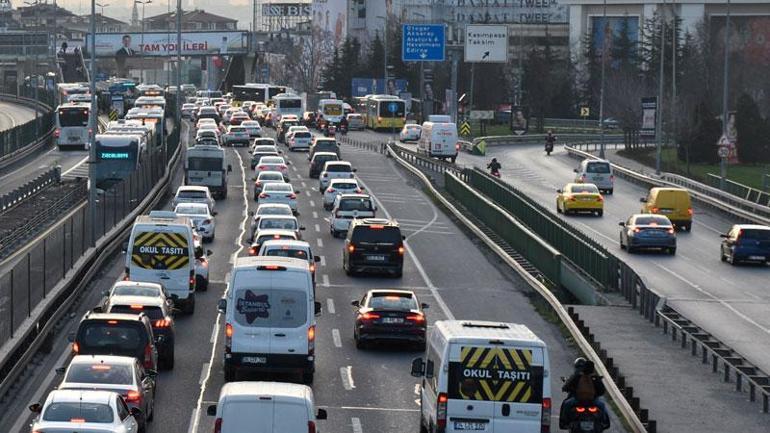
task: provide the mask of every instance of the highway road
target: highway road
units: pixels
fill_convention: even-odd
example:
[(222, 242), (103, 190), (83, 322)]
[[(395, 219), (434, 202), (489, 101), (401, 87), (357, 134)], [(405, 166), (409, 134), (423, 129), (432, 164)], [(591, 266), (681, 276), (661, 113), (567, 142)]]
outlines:
[[(770, 302), (770, 270), (765, 266), (732, 266), (721, 262), (719, 257), (720, 233), (726, 233), (734, 222), (727, 216), (694, 203), (694, 225), (691, 233), (678, 232), (676, 256), (654, 253), (629, 254), (619, 248), (619, 223), (641, 209), (640, 198), (646, 196), (647, 189), (617, 177), (614, 195), (605, 195), (605, 208), (603, 218), (586, 215), (568, 216), (555, 213), (556, 190), (574, 179), (573, 169), (578, 166), (578, 160), (568, 156), (561, 145), (550, 157), (546, 156), (541, 145), (489, 147), (485, 157), (463, 154), (456, 160), (459, 165), (484, 167), (495, 156), (502, 165), (502, 178), (544, 205), (554, 214), (571, 222), (574, 227), (592, 237), (629, 264), (640, 274), (647, 284), (666, 298), (666, 303), (766, 372), (770, 371), (770, 317), (767, 313)], [(353, 133), (353, 137), (372, 137), (372, 132)]]
[(0, 101), (0, 131), (3, 131), (24, 123), (35, 118), (35, 110), (27, 106), (10, 103), (11, 102)]
[[(483, 250), (444, 214), (422, 193), (420, 184), (383, 156), (345, 146), (341, 154), (357, 168), (359, 178), (379, 202), (380, 214), (399, 219), (407, 236), (404, 278), (348, 277), (341, 269), (342, 240), (332, 238), (328, 231), (327, 212), (323, 210), (316, 180), (307, 179), (306, 153), (290, 154), (292, 184), (301, 191), (299, 198), (300, 221), (307, 229), (304, 236), (322, 258), (318, 271), (317, 298), (323, 305), (323, 313), (318, 317), (316, 350), (317, 359), (314, 389), (317, 404), (328, 409), (330, 419), (319, 422), (319, 430), (338, 433), (387, 432), (418, 432), (419, 418), (416, 387), (418, 381), (409, 375), (410, 361), (420, 353), (389, 346), (364, 351), (356, 349), (352, 338), (353, 314), (349, 301), (360, 298), (369, 288), (395, 287), (412, 289), (431, 307), (427, 310), (429, 322), (447, 318), (511, 321), (526, 324), (549, 345), (551, 361), (550, 377), (555, 409), (561, 402), (560, 377), (570, 374), (575, 351), (565, 340), (557, 325), (539, 315), (533, 305), (534, 294), (517, 275)], [(216, 305), (224, 290), (224, 280), (231, 266), (232, 257), (245, 254), (243, 225), (256, 205), (250, 198), (253, 172), (248, 168), (246, 149), (228, 150), (229, 163), (235, 168), (229, 176), (230, 193), (228, 199), (217, 204), (218, 233), (215, 241), (207, 246), (215, 253), (210, 259), (211, 285), (208, 292), (198, 293), (195, 315), (177, 319), (176, 364), (174, 371), (160, 373), (156, 416), (148, 431), (154, 433), (198, 433), (213, 431), (213, 419), (205, 415), (205, 407), (216, 400), (223, 381), (223, 331)], [(84, 311), (99, 301), (98, 293), (121, 275), (123, 255), (118, 254), (93, 285), (78, 311), (56, 339), (53, 354), (38, 360), (14, 398), (0, 409), (0, 432), (21, 433), (32, 417), (24, 408), (31, 402), (42, 399), (60, 378), (51, 372), (54, 367), (66, 364), (69, 349), (64, 337)], [(624, 431), (619, 422), (613, 418), (613, 432)], [(174, 184), (179, 185), (182, 173), (177, 173)], [(554, 427), (558, 413), (554, 410)]]

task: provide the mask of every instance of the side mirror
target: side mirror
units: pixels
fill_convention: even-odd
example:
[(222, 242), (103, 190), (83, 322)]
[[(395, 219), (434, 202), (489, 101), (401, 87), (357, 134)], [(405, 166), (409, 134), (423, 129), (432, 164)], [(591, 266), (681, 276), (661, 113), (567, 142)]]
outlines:
[(136, 418), (139, 418), (142, 414), (142, 410), (137, 407), (134, 407), (130, 408), (130, 414)]
[(217, 405), (209, 405), (207, 408), (207, 415), (210, 416), (216, 416), (217, 409)]
[(252, 154), (253, 152), (250, 148), (248, 151), (249, 154)]
[(59, 375), (62, 375), (66, 373), (66, 367), (60, 367), (55, 369), (55, 373)]
[(351, 305), (355, 307), (360, 307), (360, 301), (358, 300), (353, 300), (352, 302), (351, 300)]
[(322, 307), (321, 303), (316, 301), (315, 303), (314, 301), (315, 313), (317, 315), (321, 314), (322, 308)]
[(425, 303), (421, 303), (421, 308), (424, 309), (428, 309), (430, 307), (429, 304)]
[(123, 253), (127, 252), (128, 248), (128, 242), (124, 242), (122, 245), (122, 249)]
[(109, 290), (106, 290), (102, 291), (102, 296), (109, 297), (110, 292)]
[(406, 236), (404, 235), (401, 236), (402, 240), (406, 240)]
[(316, 419), (319, 420), (326, 420), (327, 418), (327, 411), (324, 409), (319, 409), (317, 410)]
[(227, 305), (227, 301), (225, 298), (221, 298), (218, 302), (217, 307), (219, 313), (225, 314), (226, 312)]
[(411, 368), (411, 375), (414, 377), (420, 377), (424, 376), (425, 368), (425, 363), (422, 358), (416, 358), (412, 361)]
[(295, 190), (294, 193), (296, 194), (300, 194), (301, 193), (300, 190)]
[(228, 164), (227, 169), (228, 173), (231, 172), (232, 172), (232, 165)]
[(575, 173), (578, 173), (578, 169), (573, 169), (574, 174)]
[(97, 306), (91, 309), (93, 310), (90, 310), (94, 313), (101, 313), (103, 312), (103, 308), (101, 306)]
[(625, 227), (625, 222), (619, 222), (618, 225), (622, 227)]
[(68, 333), (67, 336), (67, 341), (71, 343), (75, 341), (75, 333)]
[(254, 211), (249, 211), (248, 214), (250, 216), (254, 216)]
[(561, 189), (557, 189), (556, 192), (560, 194), (563, 192)]
[(217, 213), (219, 212), (215, 211), (211, 213), (212, 216), (216, 216), (219, 214)]
[(358, 169), (354, 168), (353, 167), (352, 172), (357, 172), (357, 170)]
[(307, 229), (306, 228), (305, 226), (300, 226), (299, 230), (303, 231)]
[(318, 263), (319, 261), (320, 263), (320, 258), (321, 260), (320, 256), (314, 256), (314, 262)]
[(42, 410), (42, 405), (39, 403), (34, 403), (28, 407), (29, 410), (34, 413), (40, 413)]
[(641, 197), (639, 201), (642, 203), (646, 203), (646, 201), (647, 201), (645, 197)]
[(719, 236), (722, 238), (728, 238), (731, 237), (727, 234), (720, 234)]

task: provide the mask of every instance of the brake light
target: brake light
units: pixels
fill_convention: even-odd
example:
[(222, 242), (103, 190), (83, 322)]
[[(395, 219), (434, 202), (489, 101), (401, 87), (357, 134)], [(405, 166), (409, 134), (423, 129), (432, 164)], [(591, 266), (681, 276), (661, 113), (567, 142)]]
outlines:
[(127, 403), (137, 403), (141, 401), (141, 394), (137, 391), (129, 391), (126, 395), (125, 399)]
[(316, 270), (316, 268), (315, 264), (310, 264), (310, 270), (313, 274)]
[(153, 366), (152, 353), (152, 347), (149, 343), (145, 346), (144, 355), (144, 362), (143, 364), (145, 369), (151, 369), (155, 366)]
[(405, 251), (405, 248), (403, 246), (399, 246), (398, 249), (398, 253), (399, 255), (403, 255)]
[(97, 364), (99, 365), (94, 365), (90, 368), (93, 370), (95, 370), (104, 371), (111, 370), (111, 366), (109, 365)]
[(651, 213), (658, 213), (659, 209), (660, 208), (654, 207), (651, 209)]
[(259, 196), (259, 198), (265, 198), (269, 197), (269, 194), (264, 193), (260, 193)]
[(692, 216), (693, 214), (693, 210), (692, 208), (688, 208), (688, 212), (687, 210), (689, 216)]
[(61, 130), (57, 128), (54, 132), (54, 136), (55, 138), (59, 138), (61, 134)]
[(83, 418), (71, 418), (70, 421), (72, 423), (84, 423), (87, 421)]
[(604, 200), (602, 196), (600, 194), (597, 198), (598, 203), (599, 202), (603, 202)]
[(154, 322), (154, 327), (159, 328), (167, 328), (171, 326), (171, 321), (168, 317), (163, 319), (159, 319)]
[(226, 323), (225, 330), (225, 335), (227, 339), (232, 338), (233, 334), (233, 328), (231, 324), (230, 323)]
[(266, 170), (267, 168), (267, 166), (261, 165), (259, 165), (258, 168), (260, 170)]
[(361, 193), (364, 191), (360, 188), (357, 188), (356, 191), (356, 193)]
[(552, 404), (551, 398), (543, 398), (542, 404), (541, 423), (541, 433), (550, 433), (551, 416), (551, 412)]
[(413, 314), (407, 315), (406, 319), (417, 323), (423, 323), (425, 322), (425, 318), (423, 314)]
[(460, 145), (458, 142), (455, 146), (455, 148), (458, 152), (460, 149)]
[(611, 175), (610, 177), (610, 181), (613, 182), (614, 182), (614, 177), (615, 179), (614, 175)]
[(567, 199), (567, 200), (572, 202), (577, 200), (576, 199), (574, 196), (569, 196)]
[(286, 195), (286, 197), (292, 199), (296, 199), (296, 195), (295, 193), (291, 193), (291, 194)]
[(598, 407), (594, 406), (592, 406), (588, 408), (588, 412), (593, 413), (598, 413)]
[(335, 191), (335, 189), (331, 187), (330, 187), (325, 191), (329, 193), (334, 193)]
[(72, 345), (72, 351), (76, 354), (80, 353), (79, 352), (79, 343), (75, 342)]
[(448, 398), (446, 393), (439, 393), (437, 399), (437, 416), (436, 416), (438, 431), (445, 431), (446, 427), (447, 417), (447, 406)]
[(308, 348), (308, 355), (311, 356), (314, 354), (315, 336), (315, 325), (309, 327), (307, 332)]
[(130, 309), (135, 310), (143, 310), (144, 307), (141, 305), (132, 305), (131, 304)]
[(117, 320), (108, 320), (107, 323), (111, 325), (115, 325), (119, 323), (118, 322)]
[(316, 426), (314, 421), (308, 421), (308, 433), (316, 433)]
[(279, 167), (282, 171), (283, 170), (287, 169), (287, 166), (283, 164), (279, 165)]
[(642, 230), (640, 228), (636, 227), (634, 229), (633, 227), (633, 231), (634, 233), (638, 233)]
[(584, 407), (578, 406), (574, 408), (577, 413), (581, 413), (581, 414), (586, 412), (586, 408)]
[(581, 175), (579, 179), (579, 183), (584, 183), (586, 179), (586, 176), (585, 175)]
[(258, 251), (256, 247), (250, 247), (249, 250), (249, 255), (252, 256), (256, 256)]
[(335, 212), (335, 216), (336, 218), (340, 218), (341, 216), (340, 211), (336, 211), (338, 212)]
[(348, 252), (350, 253), (354, 253), (355, 251), (355, 245), (353, 244), (349, 244), (348, 247)]
[(384, 229), (384, 226), (382, 225), (370, 225), (370, 228), (376, 230)]
[(222, 418), (216, 418), (214, 428), (214, 433), (221, 433), (222, 427)]
[(369, 321), (379, 319), (381, 318), (380, 314), (369, 312), (361, 314), (361, 318), (362, 320)]

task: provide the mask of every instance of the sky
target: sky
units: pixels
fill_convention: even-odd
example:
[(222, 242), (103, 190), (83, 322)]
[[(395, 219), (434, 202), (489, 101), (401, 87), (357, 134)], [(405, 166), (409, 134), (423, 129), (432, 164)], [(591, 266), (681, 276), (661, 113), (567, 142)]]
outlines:
[[(185, 10), (193, 8), (203, 9), (214, 14), (224, 16), (238, 20), (238, 27), (242, 29), (248, 29), (251, 23), (252, 5), (251, 0), (182, 0), (182, 5)], [(104, 4), (104, 15), (124, 21), (130, 22), (133, 0), (97, 0), (97, 3)], [(76, 14), (81, 15), (90, 12), (90, 0), (57, 0), (57, 5), (65, 8)], [(150, 16), (167, 12), (170, 1), (172, 9), (176, 7), (176, 0), (152, 0), (153, 1), (145, 6), (145, 15)], [(21, 0), (10, 0), (16, 6), (21, 3)], [(140, 17), (142, 12), (142, 6), (138, 5)], [(101, 13), (101, 8), (97, 7), (97, 13)], [(54, 0), (48, 0), (51, 4)]]

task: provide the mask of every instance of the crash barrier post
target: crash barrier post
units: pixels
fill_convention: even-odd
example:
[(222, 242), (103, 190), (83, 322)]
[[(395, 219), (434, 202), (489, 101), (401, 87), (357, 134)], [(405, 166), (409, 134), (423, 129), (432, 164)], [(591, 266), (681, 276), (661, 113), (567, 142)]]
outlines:
[[(0, 196), (0, 214), (17, 205), (22, 201), (36, 194), (45, 188), (60, 181), (61, 177), (61, 168), (57, 166), (50, 168), (33, 179), (11, 191)], [(1, 240), (0, 245), (4, 244)]]

